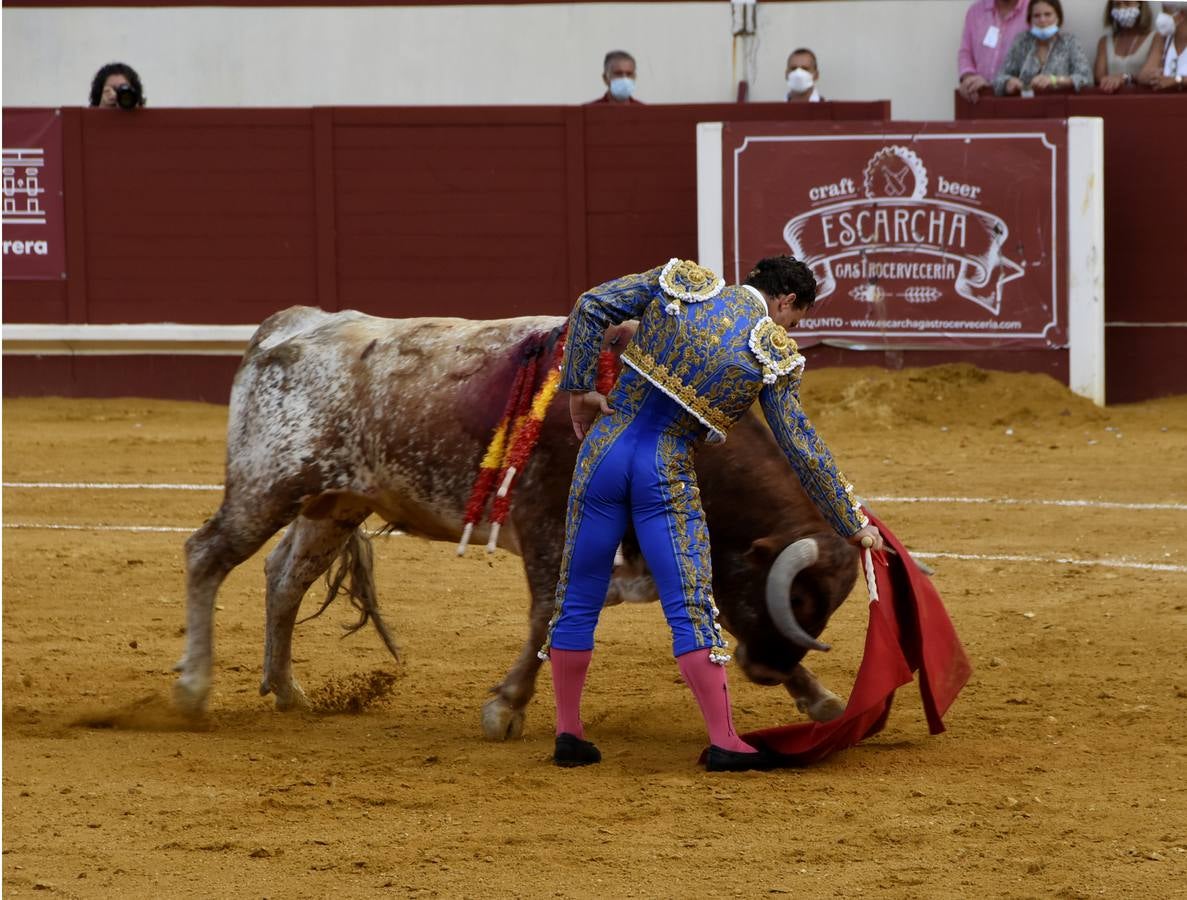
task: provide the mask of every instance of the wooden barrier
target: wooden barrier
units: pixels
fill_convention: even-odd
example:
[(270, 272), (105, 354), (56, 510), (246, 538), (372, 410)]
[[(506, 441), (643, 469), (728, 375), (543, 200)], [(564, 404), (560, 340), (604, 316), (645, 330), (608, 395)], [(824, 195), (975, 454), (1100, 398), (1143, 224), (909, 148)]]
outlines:
[(1187, 337), (1187, 281), (1179, 273), (1183, 267), (1184, 229), (1176, 213), (1187, 207), (1187, 182), (1181, 176), (1183, 156), (1187, 149), (1187, 93), (1135, 91), (1112, 95), (1090, 90), (1079, 93), (1060, 93), (1027, 98), (983, 96), (973, 105), (955, 93), (956, 119), (1020, 119), (1092, 116), (1104, 119), (1106, 398), (1109, 403), (1130, 402), (1157, 396), (1187, 392), (1187, 370), (1166, 362), (1177, 357)]
[[(609, 277), (697, 251), (695, 123), (707, 120), (889, 119), (888, 101), (860, 103), (653, 106), (247, 109), (105, 111), (64, 108), (67, 277), (60, 281), (5, 281), (5, 322), (47, 326), (168, 322), (189, 325), (245, 325), (295, 303), (388, 316), (449, 315), (483, 318), (566, 312), (579, 291)], [(224, 401), (237, 360), (233, 356), (192, 358), (186, 337), (144, 339), (138, 356), (50, 353), (61, 334), (47, 327), (26, 343), (6, 335), (4, 365), (5, 394), (141, 395)]]
[[(85, 337), (63, 350), (55, 325), (174, 322), (186, 325), (253, 325), (275, 310), (299, 303), (392, 316), (435, 314), (488, 318), (533, 313), (564, 313), (580, 290), (609, 277), (697, 251), (695, 126), (698, 121), (889, 120), (889, 102), (656, 106), (248, 109), (220, 110), (143, 110), (130, 115), (83, 109), (63, 109), (67, 279), (51, 281), (4, 281), (4, 322), (47, 326), (27, 342), (5, 336), (5, 394), (141, 395), (224, 401), (237, 361), (234, 355), (215, 355), (190, 334), (141, 340), (139, 355), (87, 354)], [(1174, 217), (1187, 198), (1187, 185), (1176, 175), (1187, 125), (1187, 95), (1105, 95), (1088, 91), (1029, 99), (983, 97), (975, 107), (956, 96), (956, 118), (1102, 117), (1105, 121), (1107, 400), (1116, 403), (1187, 391), (1187, 372), (1164, 363), (1187, 335), (1177, 268), (1183, 239)], [(925, 365), (957, 358), (989, 367), (1044, 371), (1066, 381), (1067, 369), (1035, 354), (864, 353), (818, 347), (812, 364)]]

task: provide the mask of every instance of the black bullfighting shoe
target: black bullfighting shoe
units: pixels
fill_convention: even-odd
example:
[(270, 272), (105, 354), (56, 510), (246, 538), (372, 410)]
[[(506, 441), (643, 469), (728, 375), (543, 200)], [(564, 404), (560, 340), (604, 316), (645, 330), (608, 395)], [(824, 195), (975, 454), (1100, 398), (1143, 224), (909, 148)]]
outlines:
[(707, 771), (745, 771), (754, 770), (765, 771), (778, 767), (780, 763), (778, 755), (762, 749), (755, 752), (744, 752), (727, 750), (712, 744), (708, 749), (705, 763)]
[(570, 733), (560, 733), (555, 740), (554, 763), (561, 767), (576, 767), (598, 763), (602, 760), (600, 752), (593, 743), (579, 738)]

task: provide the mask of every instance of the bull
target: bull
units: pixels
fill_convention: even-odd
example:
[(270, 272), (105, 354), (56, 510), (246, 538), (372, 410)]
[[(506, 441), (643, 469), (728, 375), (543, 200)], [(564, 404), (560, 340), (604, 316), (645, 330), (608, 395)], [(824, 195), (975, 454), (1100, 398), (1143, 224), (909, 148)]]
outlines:
[[(528, 317), (491, 321), (432, 318), (391, 320), (349, 311), (331, 314), (309, 307), (294, 307), (267, 318), (253, 336), (235, 377), (230, 400), (225, 491), (220, 508), (186, 542), (187, 601), (185, 650), (173, 692), (177, 706), (192, 713), (204, 710), (212, 682), (213, 612), (217, 590), (227, 575), (286, 525), (284, 537), (266, 559), (266, 628), (261, 695), (272, 693), (279, 711), (308, 706), (292, 669), (292, 636), (302, 598), (314, 580), (333, 572), (325, 605), (343, 589), (362, 613), (356, 628), (370, 619), (393, 654), (396, 648), (378, 613), (368, 540), (360, 526), (374, 512), (398, 530), (436, 540), (458, 541), (470, 486), (526, 348), (544, 343), (565, 321), (559, 317)], [(820, 722), (840, 715), (845, 705), (801, 663), (808, 648), (827, 648), (816, 640), (857, 579), (857, 551), (832, 531), (807, 497), (763, 422), (751, 415), (736, 425), (723, 445), (704, 447), (697, 456), (697, 474), (712, 544), (713, 587), (722, 626), (736, 639), (735, 658), (750, 681), (785, 687), (801, 710)], [(529, 634), (518, 657), (482, 708), (482, 729), (491, 740), (519, 736), (535, 685), (561, 561), (567, 493), (578, 447), (563, 397), (549, 406), (535, 451), (516, 482), (514, 503), (496, 544), (521, 557), (530, 591)], [(606, 603), (657, 599), (637, 545), (628, 533)], [(630, 334), (630, 324), (612, 329), (606, 341), (621, 347)], [(480, 526), (473, 538), (484, 541), (490, 532)]]

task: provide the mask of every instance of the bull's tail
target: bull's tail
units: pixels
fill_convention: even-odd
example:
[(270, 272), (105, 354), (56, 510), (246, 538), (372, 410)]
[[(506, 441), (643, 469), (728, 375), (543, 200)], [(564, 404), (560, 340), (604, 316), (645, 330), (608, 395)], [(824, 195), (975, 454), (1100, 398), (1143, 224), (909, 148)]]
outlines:
[(317, 611), (300, 620), (299, 624), (319, 616), (340, 594), (345, 593), (361, 616), (354, 625), (344, 626), (347, 634), (352, 634), (361, 628), (370, 620), (387, 648), (394, 658), (399, 659), (399, 650), (380, 612), (373, 574), (373, 552), (371, 540), (360, 526), (352, 532), (334, 564), (326, 573), (327, 592), (326, 597)]

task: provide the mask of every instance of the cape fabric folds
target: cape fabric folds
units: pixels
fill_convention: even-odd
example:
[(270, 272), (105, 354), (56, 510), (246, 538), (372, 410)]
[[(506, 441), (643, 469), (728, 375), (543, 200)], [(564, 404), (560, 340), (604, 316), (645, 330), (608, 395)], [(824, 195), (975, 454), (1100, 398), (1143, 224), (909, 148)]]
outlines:
[(782, 755), (785, 766), (805, 766), (880, 732), (888, 718), (895, 689), (910, 682), (918, 670), (921, 698), (931, 734), (944, 732), (942, 718), (970, 676), (972, 668), (937, 591), (900, 542), (874, 514), (864, 511), (879, 529), (886, 543), (899, 554), (874, 553), (874, 569), (879, 601), (869, 603), (869, 620), (862, 661), (844, 714), (830, 723), (804, 723), (770, 728), (743, 735), (744, 740)]

